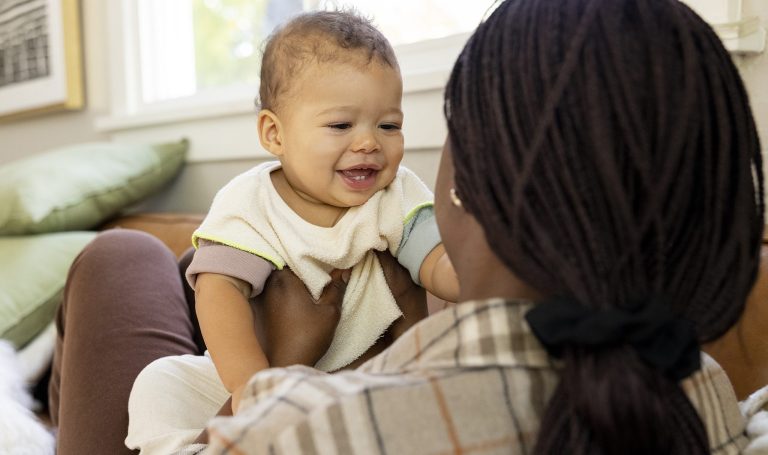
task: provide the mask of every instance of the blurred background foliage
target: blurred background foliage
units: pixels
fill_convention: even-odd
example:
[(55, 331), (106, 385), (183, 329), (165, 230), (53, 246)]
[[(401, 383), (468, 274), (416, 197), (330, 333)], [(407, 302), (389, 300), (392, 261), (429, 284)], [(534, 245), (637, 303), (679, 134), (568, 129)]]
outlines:
[(194, 29), (197, 82), (198, 89), (202, 89), (236, 83), (243, 84), (256, 83), (259, 77), (261, 54), (261, 44), (277, 24), (304, 7), (302, 0), (193, 0), (193, 25)]

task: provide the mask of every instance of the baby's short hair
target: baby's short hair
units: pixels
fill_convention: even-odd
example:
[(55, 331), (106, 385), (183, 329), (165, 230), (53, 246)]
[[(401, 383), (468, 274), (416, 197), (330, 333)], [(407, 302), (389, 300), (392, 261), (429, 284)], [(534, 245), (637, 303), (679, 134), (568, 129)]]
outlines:
[(276, 110), (279, 96), (287, 91), (291, 78), (295, 78), (306, 63), (349, 62), (355, 59), (348, 54), (353, 51), (359, 56), (366, 58), (368, 63), (375, 59), (382, 63), (399, 70), (394, 51), (389, 42), (379, 30), (372, 25), (371, 21), (352, 10), (340, 10), (336, 11), (314, 11), (299, 14), (273, 32), (266, 41), (263, 53), (260, 77), (259, 103), (261, 108)]

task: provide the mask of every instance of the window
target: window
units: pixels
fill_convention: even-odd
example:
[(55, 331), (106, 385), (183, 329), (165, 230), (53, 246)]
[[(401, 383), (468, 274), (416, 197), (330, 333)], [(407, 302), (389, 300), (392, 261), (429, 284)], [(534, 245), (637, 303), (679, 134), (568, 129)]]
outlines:
[(480, 0), (476, 1), (416, 0), (351, 0), (336, 2), (319, 2), (321, 8), (328, 8), (339, 4), (343, 6), (352, 6), (366, 16), (373, 18), (375, 24), (391, 42), (395, 46), (443, 37), (473, 30), (479, 23), (494, 2)]
[[(137, 111), (146, 110), (171, 101), (192, 97), (204, 99), (226, 98), (227, 94), (242, 93), (247, 90), (255, 94), (253, 87), (258, 84), (261, 44), (276, 25), (302, 10), (353, 7), (372, 19), (397, 49), (416, 43), (471, 31), (478, 24), (493, 2), (487, 1), (403, 0), (341, 0), (337, 1), (319, 0), (139, 0), (135, 3), (128, 0), (136, 9), (134, 13), (137, 42), (136, 72), (141, 85), (136, 88), (137, 99), (128, 101)], [(407, 65), (403, 65), (404, 75), (408, 72)]]

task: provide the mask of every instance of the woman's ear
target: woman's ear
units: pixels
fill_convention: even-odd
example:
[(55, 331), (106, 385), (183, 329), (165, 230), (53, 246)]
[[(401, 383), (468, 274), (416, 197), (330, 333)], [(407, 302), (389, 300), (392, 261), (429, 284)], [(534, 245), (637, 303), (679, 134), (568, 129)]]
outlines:
[(282, 136), (281, 131), (281, 124), (279, 119), (273, 111), (266, 109), (261, 109), (258, 114), (258, 129), (259, 139), (262, 146), (266, 150), (277, 157), (282, 156), (283, 152)]

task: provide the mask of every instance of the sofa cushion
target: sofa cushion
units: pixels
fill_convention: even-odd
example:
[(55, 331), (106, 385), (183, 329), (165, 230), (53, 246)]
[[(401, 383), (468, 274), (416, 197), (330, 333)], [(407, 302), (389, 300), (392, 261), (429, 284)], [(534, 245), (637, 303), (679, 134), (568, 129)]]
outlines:
[(82, 249), (96, 234), (95, 232), (68, 232), (39, 235), (0, 237), (0, 317), (0, 338), (9, 340), (18, 348), (23, 346), (37, 335), (53, 320), (56, 309), (61, 300), (62, 292), (70, 265)]
[(93, 228), (125, 207), (140, 200), (156, 191), (176, 175), (183, 165), (188, 143), (185, 139), (178, 142), (153, 145), (135, 145), (112, 143), (90, 143), (64, 147), (0, 166), (0, 235), (21, 235), (72, 230), (85, 230)]

